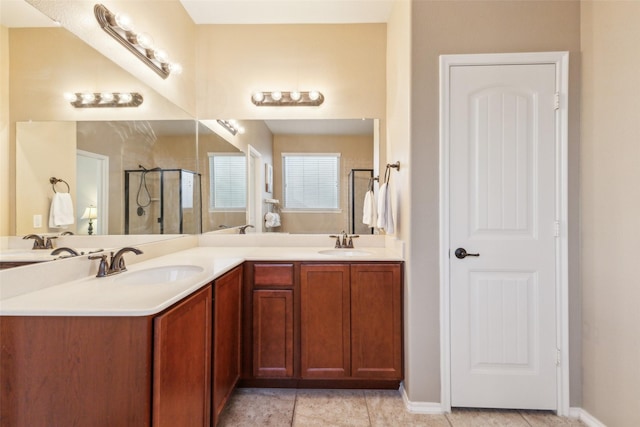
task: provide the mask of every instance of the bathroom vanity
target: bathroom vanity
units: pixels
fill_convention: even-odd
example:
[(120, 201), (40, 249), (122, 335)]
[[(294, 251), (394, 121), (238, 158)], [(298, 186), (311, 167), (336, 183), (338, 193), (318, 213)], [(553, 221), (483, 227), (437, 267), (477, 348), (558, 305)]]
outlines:
[(402, 264), (398, 262), (258, 262), (245, 262), (244, 314), (243, 329), (244, 344), (242, 384), (257, 387), (390, 388), (397, 389), (403, 377), (402, 338)]
[[(135, 263), (126, 272), (106, 278), (87, 277), (19, 292), (4, 284), (0, 302), (1, 390), (2, 411), (0, 425), (21, 426), (46, 425), (53, 419), (57, 425), (215, 426), (235, 386), (343, 388), (397, 388), (403, 377), (402, 350), (402, 259), (383, 248), (374, 248), (359, 257), (323, 252), (322, 248), (278, 247), (193, 247)], [(91, 266), (95, 262), (77, 257), (41, 266), (69, 270), (69, 266)], [(11, 279), (25, 275), (7, 271)]]

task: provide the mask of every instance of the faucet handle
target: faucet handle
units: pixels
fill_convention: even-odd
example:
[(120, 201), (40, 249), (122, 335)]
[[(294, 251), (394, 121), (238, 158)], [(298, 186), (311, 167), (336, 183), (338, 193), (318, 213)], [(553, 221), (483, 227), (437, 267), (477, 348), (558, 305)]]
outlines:
[(336, 240), (335, 244), (335, 248), (341, 248), (342, 246), (340, 240), (341, 235), (329, 235), (330, 238), (335, 238)]
[(59, 237), (57, 236), (51, 236), (49, 237), (44, 237), (44, 243), (45, 241), (44, 248), (45, 249), (53, 249), (54, 247), (53, 243), (53, 239), (57, 239)]
[(103, 277), (107, 276), (108, 267), (107, 256), (106, 254), (100, 254), (102, 255), (91, 256), (87, 256), (89, 257), (87, 258), (91, 260), (100, 259), (98, 270), (96, 277)]
[(349, 238), (347, 246), (347, 248), (352, 248), (354, 247), (352, 238), (357, 238), (361, 236), (357, 235), (349, 235), (348, 238)]

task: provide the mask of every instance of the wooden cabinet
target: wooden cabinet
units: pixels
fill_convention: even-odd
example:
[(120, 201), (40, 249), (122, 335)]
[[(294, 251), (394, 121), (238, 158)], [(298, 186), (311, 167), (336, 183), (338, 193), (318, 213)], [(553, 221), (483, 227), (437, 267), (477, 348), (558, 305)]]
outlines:
[(246, 329), (249, 333), (250, 340), (246, 348), (246, 360), (250, 366), (246, 375), (257, 378), (292, 378), (294, 374), (294, 304), (295, 268), (293, 263), (248, 263), (247, 268), (250, 279), (248, 289), (249, 308)]
[(356, 378), (403, 379), (402, 345), (402, 290), (401, 269), (399, 264), (356, 264), (351, 266), (351, 375)]
[(242, 281), (242, 268), (238, 267), (215, 280), (213, 287), (214, 291), (213, 354), (212, 406), (213, 426), (217, 424), (219, 416), (233, 391), (240, 377), (241, 361), (241, 303)]
[(281, 290), (261, 289), (253, 291), (253, 376), (260, 378), (291, 378), (294, 372), (293, 361), (293, 290)]
[(345, 378), (350, 376), (350, 274), (349, 265), (345, 264), (330, 265), (320, 264), (303, 264), (301, 268), (301, 374), (302, 378)]
[(395, 262), (365, 263), (270, 263), (250, 262), (245, 264), (244, 354), (243, 384), (247, 386), (288, 387), (379, 387), (395, 388), (403, 378), (402, 283), (402, 263)]
[(156, 316), (125, 317), (39, 316), (3, 316), (0, 320), (0, 401), (2, 405), (0, 425), (13, 427), (54, 425), (101, 426), (158, 426), (169, 425), (210, 426), (211, 285), (208, 285)]
[(211, 286), (207, 286), (166, 311), (154, 318), (153, 408), (152, 426), (206, 426), (210, 425), (211, 355), (211, 305), (212, 301)]

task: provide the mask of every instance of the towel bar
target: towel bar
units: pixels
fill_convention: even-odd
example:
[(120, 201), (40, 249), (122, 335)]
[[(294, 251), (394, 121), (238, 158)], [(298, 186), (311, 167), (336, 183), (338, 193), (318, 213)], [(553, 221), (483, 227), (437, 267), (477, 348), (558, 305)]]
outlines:
[(54, 193), (57, 193), (55, 186), (56, 184), (61, 182), (65, 184), (67, 188), (67, 193), (71, 192), (70, 191), (70, 187), (68, 183), (62, 179), (54, 178), (56, 177), (51, 177), (49, 180), (50, 184), (51, 183)]

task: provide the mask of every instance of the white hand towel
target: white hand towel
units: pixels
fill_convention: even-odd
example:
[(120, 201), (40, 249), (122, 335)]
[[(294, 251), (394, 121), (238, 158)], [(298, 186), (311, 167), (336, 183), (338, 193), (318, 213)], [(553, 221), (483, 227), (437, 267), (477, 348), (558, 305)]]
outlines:
[(267, 213), (265, 216), (265, 227), (267, 228), (271, 228), (278, 227), (282, 224), (280, 222), (280, 218), (279, 214), (275, 213)]
[(386, 223), (387, 217), (386, 211), (387, 183), (385, 183), (380, 186), (378, 194), (378, 204), (377, 208), (378, 214), (376, 226), (383, 231), (386, 227)]
[(375, 227), (377, 220), (377, 210), (375, 196), (373, 191), (368, 191), (365, 196), (363, 207), (363, 223), (370, 227)]
[(52, 199), (50, 210), (49, 223), (49, 227), (54, 228), (65, 228), (69, 225), (74, 224), (74, 216), (73, 203), (69, 193), (55, 193)]
[(393, 234), (395, 230), (392, 212), (391, 197), (390, 191), (387, 183), (385, 183), (379, 188), (378, 203), (378, 216), (377, 227), (382, 230), (387, 234)]

